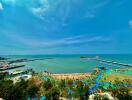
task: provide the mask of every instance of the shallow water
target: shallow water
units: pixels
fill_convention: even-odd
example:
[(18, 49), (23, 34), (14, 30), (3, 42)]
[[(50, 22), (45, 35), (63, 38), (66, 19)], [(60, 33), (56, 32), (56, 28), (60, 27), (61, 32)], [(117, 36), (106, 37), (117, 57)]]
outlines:
[(50, 58), (52, 59), (47, 59), (43, 60), (30, 62), (22, 63), (23, 64), (24, 64), (30, 68), (32, 68), (36, 71), (42, 71), (46, 70), (52, 73), (80, 73), (91, 72), (95, 67), (102, 66), (110, 66), (115, 68), (120, 67), (122, 66), (109, 65), (98, 62), (100, 61), (92, 60), (84, 60), (80, 59), (80, 56), (84, 56), (93, 57), (98, 56), (102, 59), (107, 60), (114, 61), (122, 63), (132, 64), (132, 55), (24, 55), (22, 56), (7, 56), (10, 57), (13, 59), (20, 58), (34, 59), (35, 58)]

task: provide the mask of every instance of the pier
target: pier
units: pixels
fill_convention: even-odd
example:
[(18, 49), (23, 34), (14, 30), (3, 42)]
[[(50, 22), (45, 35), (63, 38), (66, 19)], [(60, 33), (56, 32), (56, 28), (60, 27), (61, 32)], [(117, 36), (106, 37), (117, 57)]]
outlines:
[(98, 61), (110, 64), (120, 65), (123, 66), (132, 67), (132, 65), (130, 64), (121, 63), (113, 61), (111, 61), (100, 59), (95, 59)]
[(2, 68), (4, 67), (0, 68), (0, 71), (9, 70), (7, 69), (12, 69), (16, 68), (25, 67), (25, 65), (20, 65), (16, 66), (6, 67)]

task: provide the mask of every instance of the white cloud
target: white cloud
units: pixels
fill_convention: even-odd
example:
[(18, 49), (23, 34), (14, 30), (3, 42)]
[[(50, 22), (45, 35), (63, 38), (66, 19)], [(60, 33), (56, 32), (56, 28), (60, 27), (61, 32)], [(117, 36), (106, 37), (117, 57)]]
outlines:
[[(47, 0), (38, 0), (38, 4), (39, 3), (41, 4), (37, 7), (32, 5), (32, 7), (30, 9), (33, 14), (43, 20), (45, 19), (45, 15), (49, 14), (50, 16), (50, 13), (55, 12), (53, 11), (57, 10), (56, 13), (58, 14), (56, 14), (59, 18), (60, 20), (61, 18), (62, 22), (66, 22), (65, 21), (67, 18), (69, 14), (72, 9), (72, 7), (78, 7), (78, 3), (76, 6), (76, 1), (72, 0), (71, 1), (69, 0), (56, 0), (56, 2), (52, 3), (54, 2), (50, 2)], [(80, 17), (87, 18), (92, 18), (96, 17), (96, 13), (99, 12), (97, 11), (108, 4), (110, 0), (105, 0), (103, 1), (90, 3), (88, 4), (84, 15), (83, 13), (83, 16), (81, 15), (79, 15)], [(85, 3), (85, 1), (78, 1), (81, 2)]]
[[(29, 8), (32, 13), (37, 17), (45, 21), (46, 20), (50, 20), (51, 23), (50, 17), (58, 17), (62, 23), (64, 23), (63, 25), (65, 25), (65, 22), (64, 24), (65, 19), (67, 18), (69, 14), (70, 8), (69, 3), (70, 5), (70, 0), (64, 0), (66, 1), (62, 0), (56, 0), (56, 2), (52, 1), (52, 2), (48, 0), (39, 0), (36, 2), (40, 4), (38, 5), (34, 4)], [(48, 16), (48, 19), (46, 19), (46, 16)]]
[(105, 6), (111, 1), (109, 0), (103, 0), (105, 1), (101, 1), (98, 3), (94, 2), (96, 3), (91, 4), (91, 6), (88, 6), (86, 14), (85, 13), (84, 18), (92, 18), (96, 17), (96, 14), (98, 11), (99, 10)]
[[(48, 19), (51, 23), (51, 21), (49, 17), (54, 17), (58, 17), (60, 24), (63, 24), (61, 25), (65, 26), (68, 24), (66, 23), (65, 22), (67, 18), (68, 18), (70, 13), (71, 13), (72, 9), (73, 7), (73, 9), (79, 6), (80, 8), (81, 4), (85, 4), (88, 2), (83, 1), (78, 1), (78, 2), (75, 0), (56, 0), (54, 3), (54, 0), (25, 0), (3, 0), (1, 1), (7, 4), (9, 4), (13, 6), (17, 5), (21, 6), (25, 6), (27, 9), (28, 10), (37, 17), (43, 20), (44, 21), (48, 21)], [(79, 14), (78, 16), (82, 18), (92, 18), (96, 17), (96, 15), (99, 9), (100, 9), (109, 3), (110, 0), (105, 0), (97, 2), (91, 2), (89, 1), (88, 5), (87, 3), (87, 7), (82, 15)], [(47, 20), (45, 16), (46, 16), (48, 17)], [(74, 17), (76, 17), (75, 15)], [(81, 3), (82, 2), (84, 3)]]
[(3, 3), (9, 5), (14, 6), (18, 3), (15, 2), (19, 0), (2, 0)]
[(49, 7), (49, 3), (48, 0), (38, 0), (38, 1), (40, 5), (39, 7), (33, 7), (29, 8), (34, 15), (42, 19), (44, 19), (43, 16), (43, 14), (44, 16), (47, 11), (48, 11), (50, 6)]
[(111, 40), (112, 39), (104, 36), (99, 36), (89, 37), (86, 35), (81, 35), (69, 37), (66, 37), (58, 39), (42, 39), (44, 40), (32, 39), (26, 38), (22, 36), (16, 35), (10, 35), (8, 34), (7, 36), (14, 41), (20, 44), (22, 44), (26, 47), (31, 48), (39, 48), (39, 49), (41, 48), (58, 47), (70, 45), (81, 44), (83, 44), (95, 42), (106, 42)]
[(2, 2), (9, 4), (16, 4), (14, 3), (18, 0), (2, 0)]
[(129, 20), (129, 25), (132, 29), (132, 20)]
[(3, 10), (3, 7), (1, 1), (0, 4), (0, 10)]

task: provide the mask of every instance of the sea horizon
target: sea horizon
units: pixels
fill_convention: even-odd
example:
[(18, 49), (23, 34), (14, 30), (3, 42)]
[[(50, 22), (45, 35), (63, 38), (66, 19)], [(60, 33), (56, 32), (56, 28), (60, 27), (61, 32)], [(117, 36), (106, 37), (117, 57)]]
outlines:
[(87, 53), (89, 54), (85, 53), (84, 54), (82, 53), (78, 53), (74, 54), (68, 53), (61, 54), (57, 53), (59, 54), (0, 54), (0, 56), (13, 56), (11, 55), (18, 56), (23, 56), (23, 55), (27, 56), (30, 55), (28, 56), (33, 55), (132, 55), (132, 53)]

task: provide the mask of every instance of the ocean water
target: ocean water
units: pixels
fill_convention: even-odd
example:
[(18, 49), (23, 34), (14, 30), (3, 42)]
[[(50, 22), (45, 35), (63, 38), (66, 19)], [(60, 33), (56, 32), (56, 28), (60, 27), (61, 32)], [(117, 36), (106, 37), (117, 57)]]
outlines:
[(40, 71), (44, 71), (44, 70), (48, 71), (52, 73), (82, 73), (89, 72), (94, 71), (92, 70), (96, 67), (107, 66), (114, 68), (125, 67), (123, 66), (110, 65), (94, 60), (84, 60), (80, 59), (80, 56), (84, 56), (93, 57), (98, 56), (102, 59), (107, 60), (119, 62), (121, 63), (132, 64), (132, 55), (114, 55), (110, 54), (108, 55), (25, 55), (11, 56), (7, 56), (10, 57), (12, 59), (22, 58), (31, 59), (41, 58), (45, 58), (44, 60), (40, 60), (28, 62), (20, 63), (23, 64), (24, 64), (30, 68), (33, 68), (34, 70), (39, 72)]

